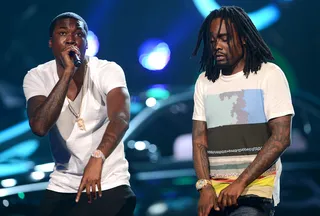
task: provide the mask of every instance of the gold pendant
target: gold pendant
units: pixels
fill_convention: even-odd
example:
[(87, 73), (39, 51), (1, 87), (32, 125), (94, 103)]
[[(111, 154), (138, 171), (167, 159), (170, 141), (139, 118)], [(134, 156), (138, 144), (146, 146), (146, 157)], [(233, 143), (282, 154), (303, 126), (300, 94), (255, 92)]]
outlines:
[(86, 130), (85, 127), (84, 120), (81, 118), (77, 118), (76, 123), (77, 121), (78, 126), (80, 129), (81, 130)]

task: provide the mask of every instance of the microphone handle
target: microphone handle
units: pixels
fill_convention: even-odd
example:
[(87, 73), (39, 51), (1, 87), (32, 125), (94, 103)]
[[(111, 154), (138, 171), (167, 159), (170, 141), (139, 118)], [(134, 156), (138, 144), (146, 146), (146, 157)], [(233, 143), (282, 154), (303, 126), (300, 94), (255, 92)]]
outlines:
[(74, 53), (76, 52), (71, 51), (69, 55), (70, 55), (73, 60), (74, 64), (76, 67), (80, 67), (81, 63), (82, 63), (78, 55), (76, 54)]

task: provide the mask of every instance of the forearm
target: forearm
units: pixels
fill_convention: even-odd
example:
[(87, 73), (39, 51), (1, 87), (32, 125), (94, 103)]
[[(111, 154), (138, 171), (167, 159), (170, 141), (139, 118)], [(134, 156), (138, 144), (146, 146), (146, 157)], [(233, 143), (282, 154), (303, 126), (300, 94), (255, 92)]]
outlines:
[(208, 147), (207, 140), (207, 133), (206, 122), (202, 121), (198, 121), (194, 120), (193, 123), (192, 136), (193, 150), (193, 154), (194, 166), (198, 179), (210, 179), (209, 168), (209, 162), (207, 152), (207, 145)]
[(247, 187), (250, 183), (251, 183), (267, 170), (267, 169), (271, 167), (281, 155), (287, 147), (290, 144), (284, 144), (277, 142), (274, 141), (272, 137), (264, 144), (264, 145), (262, 149), (259, 152), (254, 160), (244, 171), (238, 178), (237, 181), (243, 182)]
[(108, 125), (104, 134), (101, 142), (98, 148), (105, 156), (105, 158), (110, 157), (108, 156), (112, 153), (119, 143), (127, 130), (129, 126), (129, 121), (119, 116), (112, 119), (111, 119)]
[(46, 135), (47, 133), (57, 120), (59, 116), (65, 99), (67, 94), (68, 88), (71, 78), (71, 77), (66, 75), (61, 77), (61, 78), (51, 92), (44, 102), (38, 107), (36, 109), (33, 115), (34, 116), (30, 116), (30, 125), (32, 129), (37, 135), (42, 136)]
[(275, 119), (268, 123), (271, 131), (272, 131), (272, 135), (263, 146), (261, 150), (258, 153), (256, 157), (253, 161), (244, 171), (238, 178), (237, 181), (242, 183), (247, 186), (256, 179), (275, 163), (276, 161), (290, 144), (291, 122), (291, 116), (285, 116)]
[(196, 174), (198, 179), (210, 179), (209, 168), (209, 163), (206, 146), (205, 146), (201, 144), (194, 144), (193, 153), (194, 166)]

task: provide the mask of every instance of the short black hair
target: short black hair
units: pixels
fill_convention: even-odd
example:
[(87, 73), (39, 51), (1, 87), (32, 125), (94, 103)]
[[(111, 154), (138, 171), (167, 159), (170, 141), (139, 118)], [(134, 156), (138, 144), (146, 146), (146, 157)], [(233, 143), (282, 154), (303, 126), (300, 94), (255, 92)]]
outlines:
[[(199, 49), (201, 42), (203, 42), (203, 49), (201, 58), (200, 63), (200, 71), (204, 70), (207, 78), (213, 82), (219, 78), (220, 72), (220, 68), (216, 67), (211, 45), (211, 39), (210, 28), (212, 20), (217, 18), (221, 18), (221, 22), (225, 21), (225, 23), (228, 34), (232, 35), (233, 28), (231, 26), (233, 23), (234, 28), (238, 35), (239, 39), (241, 43), (242, 49), (246, 51), (246, 56), (245, 65), (243, 70), (245, 75), (248, 77), (251, 71), (255, 73), (260, 69), (262, 64), (274, 59), (271, 52), (269, 48), (264, 41), (256, 28), (251, 20), (247, 14), (242, 8), (235, 6), (224, 6), (219, 9), (213, 11), (207, 16), (202, 25), (199, 31), (197, 43), (193, 53), (194, 57), (196, 55)], [(243, 40), (245, 40), (245, 45), (242, 44)]]
[(84, 23), (84, 30), (85, 30), (87, 34), (88, 32), (88, 26), (85, 20), (79, 15), (73, 12), (66, 12), (62, 13), (58, 15), (51, 21), (49, 29), (49, 37), (52, 37), (53, 32), (57, 21), (61, 19), (69, 18), (73, 18), (80, 21)]

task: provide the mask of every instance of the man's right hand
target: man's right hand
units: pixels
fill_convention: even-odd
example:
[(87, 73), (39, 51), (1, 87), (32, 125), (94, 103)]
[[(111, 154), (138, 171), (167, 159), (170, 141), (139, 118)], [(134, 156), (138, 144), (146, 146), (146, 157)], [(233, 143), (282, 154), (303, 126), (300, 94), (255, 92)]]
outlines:
[(71, 45), (67, 47), (61, 52), (61, 58), (60, 56), (61, 62), (65, 70), (65, 72), (70, 73), (71, 73), (72, 76), (76, 69), (76, 68), (73, 61), (72, 57), (70, 56), (70, 52), (74, 52), (76, 55), (80, 56), (80, 52), (78, 47), (74, 45)]
[(218, 206), (217, 197), (216, 193), (214, 189), (211, 185), (208, 185), (201, 189), (200, 193), (200, 197), (198, 203), (198, 216), (208, 216), (212, 208), (214, 208), (215, 211), (220, 211), (220, 210)]

